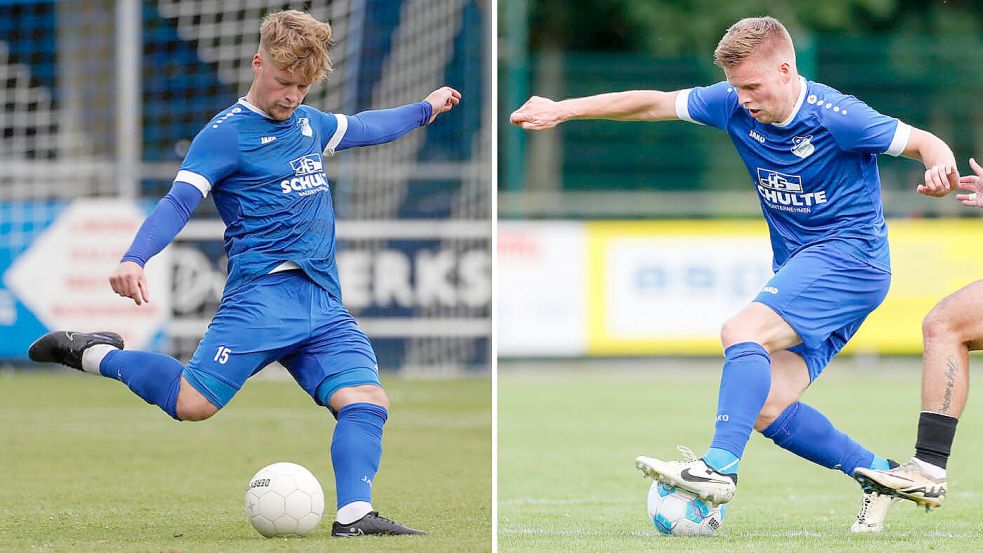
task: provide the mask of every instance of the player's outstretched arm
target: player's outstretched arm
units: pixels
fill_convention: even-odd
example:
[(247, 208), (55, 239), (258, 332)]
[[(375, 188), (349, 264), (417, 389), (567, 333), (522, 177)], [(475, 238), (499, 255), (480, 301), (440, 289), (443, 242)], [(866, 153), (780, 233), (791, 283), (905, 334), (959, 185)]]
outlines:
[(955, 198), (965, 206), (972, 207), (983, 208), (983, 168), (978, 164), (974, 158), (970, 158), (969, 163), (975, 175), (962, 176), (959, 180), (958, 188), (970, 192), (969, 194), (957, 194)]
[(204, 197), (198, 188), (190, 184), (179, 181), (174, 183), (171, 190), (162, 198), (153, 211), (144, 222), (120, 263), (109, 278), (112, 289), (120, 296), (131, 298), (138, 306), (149, 301), (149, 290), (143, 267), (150, 258), (158, 253), (171, 242), (188, 221), (192, 212), (199, 204)]
[(450, 87), (445, 86), (432, 92), (422, 101), (394, 108), (364, 111), (354, 115), (345, 117), (346, 127), (343, 135), (336, 149), (338, 151), (354, 147), (375, 145), (392, 141), (419, 127), (432, 123), (437, 116), (450, 110), (461, 102), (461, 93)]
[(954, 154), (945, 142), (933, 134), (917, 128), (912, 127), (908, 143), (902, 153), (906, 157), (922, 161), (926, 169), (924, 177), (924, 183), (917, 186), (917, 192), (930, 197), (943, 197), (958, 187), (960, 180)]
[(675, 103), (679, 91), (667, 92), (648, 90), (637, 90), (602, 94), (593, 96), (556, 101), (537, 96), (532, 97), (510, 116), (510, 122), (527, 130), (539, 130), (550, 129), (563, 122), (575, 119), (606, 119), (626, 121), (656, 121), (677, 119)]

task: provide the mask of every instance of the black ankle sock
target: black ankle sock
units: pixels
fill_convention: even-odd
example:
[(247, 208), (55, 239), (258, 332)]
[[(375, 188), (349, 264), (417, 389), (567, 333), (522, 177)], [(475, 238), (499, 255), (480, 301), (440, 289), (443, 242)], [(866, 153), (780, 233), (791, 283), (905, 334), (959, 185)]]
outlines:
[(949, 457), (958, 419), (947, 415), (923, 411), (920, 415), (917, 439), (915, 447), (916, 451), (915, 458), (945, 469), (948, 457)]

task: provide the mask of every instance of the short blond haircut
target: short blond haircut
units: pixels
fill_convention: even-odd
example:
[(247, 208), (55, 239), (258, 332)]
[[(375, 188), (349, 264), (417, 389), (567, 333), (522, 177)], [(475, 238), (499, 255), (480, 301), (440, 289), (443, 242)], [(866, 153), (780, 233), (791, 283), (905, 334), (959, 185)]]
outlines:
[(309, 82), (321, 81), (332, 69), (328, 50), (331, 43), (331, 28), (329, 23), (319, 21), (308, 13), (295, 10), (287, 10), (269, 14), (263, 19), (260, 29), (260, 49), (269, 56), (271, 62), (278, 68), (289, 72)]
[(728, 69), (736, 67), (751, 57), (767, 59), (777, 53), (784, 51), (790, 56), (789, 63), (795, 64), (794, 46), (790, 35), (784, 25), (774, 17), (769, 17), (744, 18), (730, 26), (725, 34), (716, 47), (714, 54), (714, 63), (722, 68)]

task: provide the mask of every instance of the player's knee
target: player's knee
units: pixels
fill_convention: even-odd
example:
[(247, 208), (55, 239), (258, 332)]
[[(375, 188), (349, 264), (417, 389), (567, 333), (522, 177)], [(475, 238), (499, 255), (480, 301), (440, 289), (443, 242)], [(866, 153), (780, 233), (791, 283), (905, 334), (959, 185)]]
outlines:
[(180, 393), (176, 405), (176, 412), (179, 418), (184, 421), (199, 421), (207, 419), (217, 413), (219, 409), (213, 405), (203, 396), (195, 391), (195, 393)]
[(747, 321), (742, 320), (739, 316), (729, 318), (722, 326), (720, 333), (721, 343), (725, 349), (735, 344), (752, 340), (751, 334), (749, 333)]
[(787, 406), (775, 402), (773, 403), (767, 403), (764, 405), (757, 418), (754, 425), (754, 429), (759, 432), (762, 432), (770, 426), (782, 413)]
[(389, 402), (388, 397), (382, 387), (374, 385), (362, 385), (338, 389), (332, 396), (330, 400), (330, 405), (335, 411), (339, 411), (345, 406), (356, 403), (367, 403), (380, 406), (388, 410), (389, 408)]
[(922, 330), (924, 341), (929, 343), (959, 339), (957, 329), (953, 328), (945, 312), (937, 306), (927, 314), (922, 323)]

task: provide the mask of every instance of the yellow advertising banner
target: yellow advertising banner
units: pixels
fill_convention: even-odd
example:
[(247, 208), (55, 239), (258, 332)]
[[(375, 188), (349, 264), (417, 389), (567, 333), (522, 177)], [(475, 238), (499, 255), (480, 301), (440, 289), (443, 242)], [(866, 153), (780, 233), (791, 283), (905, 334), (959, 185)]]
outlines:
[[(753, 299), (771, 276), (771, 253), (767, 229), (763, 221), (706, 221), (616, 222), (587, 222), (587, 295), (588, 354), (610, 356), (665, 355), (720, 355), (719, 326)], [(919, 354), (921, 350), (921, 321), (934, 304), (948, 294), (983, 276), (983, 257), (974, 245), (983, 243), (983, 223), (976, 220), (889, 220), (889, 235), (892, 257), (892, 287), (884, 303), (872, 314), (844, 351), (886, 354)]]

